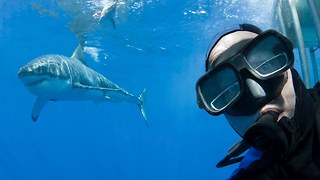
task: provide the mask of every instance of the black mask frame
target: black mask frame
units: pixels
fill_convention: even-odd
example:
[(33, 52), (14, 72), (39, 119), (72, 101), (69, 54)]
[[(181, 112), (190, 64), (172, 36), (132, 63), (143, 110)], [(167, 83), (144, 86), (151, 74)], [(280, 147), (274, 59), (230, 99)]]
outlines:
[[(198, 104), (200, 108), (204, 108), (207, 112), (213, 115), (218, 115), (222, 113), (240, 99), (243, 92), (243, 81), (239, 72), (244, 69), (248, 70), (252, 75), (261, 80), (267, 80), (276, 76), (280, 75), (291, 67), (292, 67), (294, 60), (294, 56), (292, 50), (293, 48), (291, 42), (284, 36), (274, 30), (269, 30), (260, 34), (260, 35), (253, 39), (242, 48), (236, 54), (229, 58), (225, 60), (207, 72), (202, 76), (201, 76), (197, 82), (196, 87), (197, 96)], [(255, 69), (250, 66), (246, 60), (247, 55), (256, 45), (258, 43), (269, 37), (277, 38), (278, 41), (281, 42), (281, 49), (286, 57), (287, 61), (285, 65), (275, 71), (271, 73), (266, 74), (260, 73)], [(222, 71), (227, 68), (231, 69), (234, 73), (237, 78), (238, 78), (237, 82), (241, 82), (238, 84), (240, 91), (230, 102), (220, 109), (214, 109), (210, 107), (210, 99), (207, 103), (203, 90), (206, 87), (202, 86), (211, 79), (213, 76)], [(209, 85), (214, 86), (215, 84)]]

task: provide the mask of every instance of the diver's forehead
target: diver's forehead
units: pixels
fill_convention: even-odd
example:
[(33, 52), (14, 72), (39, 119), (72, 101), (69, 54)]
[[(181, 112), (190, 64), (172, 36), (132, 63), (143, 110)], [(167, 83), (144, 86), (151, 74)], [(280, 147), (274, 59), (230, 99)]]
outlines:
[[(211, 51), (209, 55), (209, 67), (216, 61), (218, 57), (219, 57), (226, 51), (231, 47), (237, 44), (242, 44), (239, 42), (248, 42), (248, 40), (250, 40), (259, 35), (257, 34), (252, 32), (246, 31), (237, 31), (226, 35), (220, 39), (213, 49)], [(228, 52), (228, 55), (226, 56), (230, 56), (230, 57), (240, 49), (243, 45), (242, 46), (238, 46), (238, 48), (234, 48), (234, 52), (232, 55), (232, 52)]]

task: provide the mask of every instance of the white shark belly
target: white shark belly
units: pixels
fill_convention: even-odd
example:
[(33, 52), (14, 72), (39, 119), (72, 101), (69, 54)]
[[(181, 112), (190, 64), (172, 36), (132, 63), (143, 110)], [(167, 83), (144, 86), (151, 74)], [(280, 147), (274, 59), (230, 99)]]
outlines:
[(53, 100), (57, 100), (61, 95), (65, 94), (65, 92), (70, 90), (71, 88), (70, 84), (67, 81), (59, 79), (60, 78), (47, 78), (47, 79), (38, 84), (33, 86), (33, 85), (28, 86), (27, 89), (34, 95), (41, 98), (46, 99)]
[(34, 95), (41, 98), (50, 100), (59, 101), (82, 101), (86, 100), (101, 101), (105, 100), (104, 96), (104, 92), (100, 90), (93, 90), (81, 88), (76, 88), (69, 82), (72, 80), (62, 80), (58, 78), (47, 78), (47, 79), (43, 81), (35, 86), (28, 86), (28, 90)]
[(104, 97), (104, 93), (103, 91), (93, 90), (84, 89), (76, 88), (69, 88), (71, 89), (66, 89), (58, 98), (57, 96), (57, 100), (64, 101), (84, 101), (88, 100), (97, 101), (104, 101), (108, 100)]

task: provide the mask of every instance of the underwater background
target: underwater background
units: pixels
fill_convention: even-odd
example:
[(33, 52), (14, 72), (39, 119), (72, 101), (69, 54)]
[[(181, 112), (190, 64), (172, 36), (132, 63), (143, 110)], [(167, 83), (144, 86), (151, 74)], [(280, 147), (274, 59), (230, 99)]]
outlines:
[[(54, 180), (58, 179), (159, 180), (227, 179), (238, 164), (219, 169), (214, 165), (225, 156), (229, 147), (240, 138), (227, 123), (223, 116), (214, 117), (199, 109), (196, 102), (195, 83), (205, 70), (204, 63), (207, 49), (213, 35), (229, 25), (240, 23), (249, 23), (256, 24), (264, 30), (275, 27), (273, 22), (275, 1), (270, 0), (230, 0), (127, 0), (117, 1), (114, 17), (115, 27), (106, 19), (98, 24), (95, 15), (100, 13), (107, 0), (0, 0), (0, 98), (1, 102), (0, 117), (0, 179), (7, 180)], [(58, 54), (70, 56), (81, 40), (85, 45), (87, 65), (129, 92), (137, 96), (147, 87), (147, 92), (145, 105), (150, 127), (146, 126), (138, 107), (134, 104), (128, 103), (102, 102), (98, 104), (89, 101), (71, 102), (49, 102), (41, 113), (37, 122), (31, 120), (31, 110), (36, 98), (28, 92), (17, 76), (19, 68), (36, 57), (47, 54)]]

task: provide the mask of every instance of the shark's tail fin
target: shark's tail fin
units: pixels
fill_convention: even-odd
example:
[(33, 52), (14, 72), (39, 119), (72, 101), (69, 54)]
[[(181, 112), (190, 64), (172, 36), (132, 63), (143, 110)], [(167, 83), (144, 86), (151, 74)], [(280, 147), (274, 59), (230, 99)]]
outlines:
[(141, 94), (140, 94), (138, 98), (140, 101), (140, 103), (138, 105), (142, 114), (143, 117), (147, 126), (149, 127), (148, 121), (147, 118), (145, 111), (144, 104), (145, 104), (145, 100), (146, 90), (148, 89), (144, 89)]

